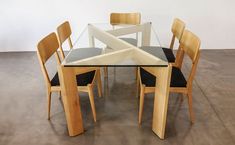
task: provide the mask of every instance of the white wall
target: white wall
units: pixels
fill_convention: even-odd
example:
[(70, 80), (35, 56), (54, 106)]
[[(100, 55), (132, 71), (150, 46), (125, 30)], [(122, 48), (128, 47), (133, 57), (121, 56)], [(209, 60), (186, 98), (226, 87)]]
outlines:
[(167, 45), (169, 44), (171, 35), (170, 30), (171, 24), (174, 17), (178, 17), (184, 20), (187, 24), (187, 28), (191, 30), (201, 38), (202, 44), (202, 48), (206, 49), (235, 48), (235, 0), (0, 0), (0, 51), (27, 51), (36, 50), (36, 46), (38, 41), (50, 32), (54, 31), (59, 24), (66, 20), (70, 21), (73, 31), (73, 38), (77, 37), (87, 23), (109, 22), (109, 14), (112, 12), (141, 12), (142, 16), (142, 21), (152, 21), (159, 34), (162, 44)]

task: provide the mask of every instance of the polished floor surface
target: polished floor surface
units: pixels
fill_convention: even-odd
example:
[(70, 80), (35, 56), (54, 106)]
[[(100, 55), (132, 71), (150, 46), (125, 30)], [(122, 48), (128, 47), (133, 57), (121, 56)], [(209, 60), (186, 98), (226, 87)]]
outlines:
[[(235, 145), (235, 69), (234, 65), (235, 59), (235, 50), (203, 50), (201, 56), (193, 87), (193, 107), (196, 117), (196, 121), (194, 125), (190, 125), (188, 114), (187, 97), (181, 102), (182, 95), (176, 94), (171, 94), (169, 98), (169, 103), (166, 130), (166, 140), (159, 139), (151, 130), (151, 126), (153, 105), (153, 95), (146, 95), (143, 117), (143, 122), (142, 126), (138, 126), (138, 101), (136, 93), (136, 84), (133, 68), (109, 68), (109, 74), (108, 79), (103, 79), (103, 97), (98, 99), (97, 90), (94, 90), (96, 95), (95, 100), (98, 121), (94, 124), (87, 93), (80, 94), (85, 131), (84, 134), (74, 137), (69, 137), (66, 124), (65, 116), (62, 105), (57, 93), (53, 93), (52, 100), (51, 120), (47, 121), (46, 102), (46, 94), (45, 83), (37, 59), (36, 53), (32, 52), (10, 53), (0, 53), (0, 145), (60, 145), (64, 144), (69, 145), (151, 145)], [(57, 70), (53, 59), (47, 64), (50, 69), (50, 76)], [(187, 58), (183, 69), (186, 75), (191, 66)]]

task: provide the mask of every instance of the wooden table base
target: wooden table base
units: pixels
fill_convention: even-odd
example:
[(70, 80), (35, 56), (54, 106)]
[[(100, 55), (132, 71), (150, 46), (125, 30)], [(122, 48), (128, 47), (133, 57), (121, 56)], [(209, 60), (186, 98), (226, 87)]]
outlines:
[(67, 123), (69, 134), (71, 136), (75, 136), (80, 134), (84, 132), (82, 117), (80, 105), (80, 102), (77, 88), (76, 75), (74, 67), (68, 67), (58, 66), (59, 80), (60, 80), (61, 90), (64, 107)]
[[(68, 67), (58, 66), (59, 77), (61, 86), (62, 97), (64, 105), (65, 113), (70, 137), (71, 136), (75, 136), (80, 134), (84, 132), (82, 117), (80, 106), (80, 102), (77, 89), (76, 78), (76, 69), (73, 67)], [(153, 115), (152, 128), (153, 132), (157, 135), (162, 139), (164, 139), (166, 121), (168, 104), (168, 100), (171, 75), (171, 65), (167, 66), (169, 67), (142, 67), (146, 70), (152, 74), (156, 76), (156, 81), (157, 83), (155, 91), (154, 106)]]
[(162, 139), (164, 139), (166, 122), (168, 105), (168, 101), (170, 84), (172, 67), (170, 64), (168, 67), (144, 67), (145, 70), (156, 76), (156, 84), (154, 102), (154, 108), (153, 113), (152, 128), (153, 132), (157, 135)]

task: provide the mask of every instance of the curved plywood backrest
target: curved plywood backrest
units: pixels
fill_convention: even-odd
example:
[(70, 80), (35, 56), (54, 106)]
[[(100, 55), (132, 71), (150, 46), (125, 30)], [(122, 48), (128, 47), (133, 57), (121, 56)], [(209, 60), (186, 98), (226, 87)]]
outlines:
[(139, 13), (111, 13), (110, 18), (110, 24), (115, 25), (119, 25), (123, 24), (134, 25), (140, 24), (141, 18), (141, 14)]
[(53, 33), (55, 32), (51, 33), (44, 38), (38, 43), (37, 48), (38, 49), (38, 53), (42, 62), (45, 63), (46, 63), (47, 60), (56, 52), (57, 52), (57, 50), (59, 47), (59, 45), (57, 37), (55, 33)]
[(196, 62), (194, 61), (196, 60), (199, 53), (200, 43), (201, 43), (199, 38), (194, 34), (188, 30), (185, 30), (182, 36), (180, 43), (182, 50), (183, 48), (184, 53), (188, 55), (191, 58), (192, 62)]
[(63, 42), (69, 38), (70, 38), (71, 34), (72, 34), (69, 22), (67, 21), (65, 21), (65, 22), (57, 27), (57, 31), (60, 44), (64, 43)]
[(177, 18), (175, 18), (172, 26), (171, 30), (174, 36), (179, 40), (180, 40), (184, 31), (185, 27), (185, 23), (179, 19)]

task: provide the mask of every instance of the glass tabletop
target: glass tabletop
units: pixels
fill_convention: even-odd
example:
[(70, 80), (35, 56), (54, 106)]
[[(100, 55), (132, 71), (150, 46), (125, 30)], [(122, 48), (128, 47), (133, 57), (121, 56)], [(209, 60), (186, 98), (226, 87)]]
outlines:
[(155, 30), (154, 29), (151, 22), (147, 22), (139, 25), (120, 25), (115, 27), (110, 24), (88, 24), (81, 34), (74, 43), (73, 47), (63, 61), (62, 65), (69, 67), (100, 67), (104, 66), (125, 67), (135, 67), (139, 66), (152, 67), (163, 67), (168, 66), (168, 62), (164, 53), (161, 47), (161, 44)]

